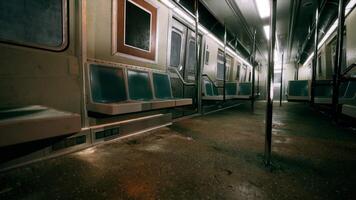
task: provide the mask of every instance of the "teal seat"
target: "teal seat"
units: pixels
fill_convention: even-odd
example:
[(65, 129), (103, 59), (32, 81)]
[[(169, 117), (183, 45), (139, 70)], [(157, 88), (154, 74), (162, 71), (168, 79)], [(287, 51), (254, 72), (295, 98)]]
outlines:
[[(339, 100), (339, 103), (342, 104), (356, 105), (356, 82), (354, 81), (349, 81), (344, 83), (347, 85), (345, 89), (343, 94), (342, 95)], [(341, 94), (341, 91), (340, 92)]]
[(294, 100), (298, 101), (302, 100), (303, 101), (308, 101), (309, 99), (309, 81), (307, 80), (292, 80), (294, 81), (289, 81), (288, 86), (288, 100), (290, 101), (294, 101)]
[(249, 82), (245, 82), (247, 83), (240, 83), (239, 86), (239, 95), (245, 95), (243, 96), (247, 95), (250, 96), (252, 92), (252, 84)]
[(342, 106), (342, 112), (343, 114), (348, 116), (351, 117), (356, 118), (356, 105), (354, 105), (346, 104)]
[(309, 88), (308, 81), (306, 80), (303, 80), (299, 81), (289, 81), (289, 96), (308, 96), (309, 94)]
[[(224, 100), (224, 96), (219, 94), (218, 87), (217, 87), (208, 79), (203, 79), (204, 88), (205, 88), (203, 99), (204, 100), (208, 100), (219, 101)], [(231, 96), (230, 96), (226, 94), (225, 100), (226, 99), (232, 99)]]
[(339, 93), (339, 97), (343, 97), (345, 94), (347, 88), (349, 84), (349, 82), (343, 82), (340, 84)]
[(152, 74), (153, 78), (153, 82), (155, 93), (155, 97), (159, 99), (172, 99), (172, 92), (168, 74), (156, 73), (154, 73)]
[(88, 102), (87, 106), (87, 110), (91, 112), (103, 114), (108, 115), (116, 115), (136, 112), (140, 112), (150, 108), (150, 105), (139, 102), (128, 101), (128, 96), (126, 92), (125, 74), (123, 69), (109, 66), (105, 66), (97, 64), (90, 64), (90, 84), (91, 98)]
[(332, 81), (330, 80), (320, 80), (316, 81), (315, 93), (315, 97), (324, 98), (332, 98), (333, 89), (332, 85)]
[(135, 100), (137, 100), (148, 101), (153, 99), (153, 95), (150, 82), (149, 73), (145, 71), (131, 70), (130, 68), (128, 71), (127, 69), (128, 84), (128, 88), (130, 99)]
[(213, 96), (213, 87), (211, 82), (207, 80), (202, 81), (204, 82), (205, 90), (205, 96)]
[(152, 75), (153, 84), (155, 93), (155, 97), (156, 99), (152, 101), (150, 101), (152, 110), (153, 109), (158, 109), (169, 108), (177, 106), (182, 106), (191, 105), (192, 103), (192, 99), (187, 98), (183, 98), (177, 99), (178, 98), (173, 98), (169, 75), (168, 74), (160, 73), (153, 72)]
[(315, 90), (315, 94), (314, 103), (319, 104), (332, 104), (332, 100), (333, 90), (332, 80), (318, 80), (316, 81)]
[(230, 82), (226, 83), (225, 87), (226, 93), (226, 95), (237, 95), (237, 83), (233, 82)]
[(110, 103), (123, 101), (127, 101), (127, 96), (125, 86), (124, 74), (122, 69), (92, 64), (90, 67), (90, 81), (91, 97), (94, 102), (103, 103)]
[(349, 81), (349, 83), (345, 92), (344, 97), (345, 98), (353, 98), (355, 96), (356, 92), (356, 81)]

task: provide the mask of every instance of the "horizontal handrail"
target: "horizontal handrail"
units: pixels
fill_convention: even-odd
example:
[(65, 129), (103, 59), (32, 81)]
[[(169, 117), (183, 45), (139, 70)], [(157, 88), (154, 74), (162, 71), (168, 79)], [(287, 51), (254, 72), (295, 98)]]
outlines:
[(178, 77), (184, 85), (189, 86), (194, 86), (197, 84), (193, 83), (186, 82), (177, 69), (173, 67), (168, 67), (168, 70), (170, 70), (174, 72), (174, 73), (178, 75)]

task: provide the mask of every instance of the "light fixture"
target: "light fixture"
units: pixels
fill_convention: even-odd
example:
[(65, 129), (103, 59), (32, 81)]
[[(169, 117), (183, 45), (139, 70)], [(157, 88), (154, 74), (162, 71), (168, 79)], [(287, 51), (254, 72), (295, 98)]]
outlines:
[(270, 26), (268, 25), (266, 25), (263, 27), (267, 40), (269, 40), (270, 34)]
[(270, 16), (270, 4), (269, 0), (255, 0), (255, 1), (257, 8), (258, 11), (261, 18), (265, 18)]

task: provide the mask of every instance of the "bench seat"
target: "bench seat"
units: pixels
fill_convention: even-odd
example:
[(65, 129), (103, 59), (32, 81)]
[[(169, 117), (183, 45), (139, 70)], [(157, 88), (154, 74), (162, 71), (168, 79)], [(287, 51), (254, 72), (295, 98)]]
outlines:
[(31, 105), (27, 106), (12, 108), (0, 109), (0, 147), (12, 145), (55, 137), (72, 134), (81, 131), (81, 118), (79, 114), (57, 110), (55, 109), (40, 105)]
[(161, 109), (172, 108), (179, 106), (192, 105), (192, 99), (177, 99), (173, 98), (169, 75), (165, 73), (153, 72), (128, 68), (126, 69), (117, 67), (92, 64), (89, 65), (90, 98), (87, 105), (88, 111), (109, 115), (116, 115)]
[(191, 105), (193, 104), (193, 100), (190, 98), (180, 98), (182, 99), (177, 98), (176, 100), (175, 98), (175, 106), (177, 107)]
[(356, 105), (355, 105), (346, 104), (342, 106), (342, 113), (346, 115), (351, 117), (356, 118)]
[(94, 112), (109, 115), (117, 115), (121, 114), (139, 112), (146, 111), (151, 109), (151, 104), (147, 102), (127, 101), (128, 102), (108, 103), (89, 103), (87, 106), (88, 110)]

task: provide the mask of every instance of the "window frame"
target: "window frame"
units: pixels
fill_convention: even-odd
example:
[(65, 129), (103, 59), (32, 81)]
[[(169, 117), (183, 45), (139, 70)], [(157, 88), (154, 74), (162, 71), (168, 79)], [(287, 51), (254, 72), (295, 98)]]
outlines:
[[(230, 80), (230, 76), (229, 78), (231, 68), (233, 67), (234, 62), (234, 58), (228, 54), (226, 54), (226, 59), (225, 57), (226, 64), (225, 79), (226, 80)], [(230, 59), (230, 63), (229, 61)]]
[[(172, 28), (170, 31), (171, 31), (171, 35), (174, 32), (180, 36), (181, 42), (179, 52), (179, 63), (177, 67), (175, 68), (180, 68), (178, 67), (182, 66), (182, 57), (184, 53), (182, 50), (185, 40), (184, 42), (183, 38), (184, 36), (182, 32), (179, 30), (173, 27)], [(176, 67), (172, 65), (171, 66), (172, 59), (171, 55), (172, 51), (172, 35), (171, 37), (170, 40), (170, 47), (169, 62), (169, 66), (172, 67)]]
[(317, 60), (318, 58), (317, 69), (317, 75), (320, 79), (321, 78), (323, 74), (322, 63), (322, 57), (319, 53)]
[[(196, 71), (197, 64), (195, 59), (196, 55), (194, 56), (193, 63), (190, 63), (190, 55), (192, 54), (196, 54), (196, 39), (194, 38), (189, 38), (187, 44), (186, 52), (187, 52), (186, 62), (185, 69), (186, 67), (185, 71), (187, 74), (188, 75), (195, 75)], [(194, 51), (192, 53), (190, 48), (191, 43), (194, 45), (192, 46)], [(189, 68), (191, 67), (190, 64), (194, 64), (193, 67), (193, 69)]]
[[(113, 21), (113, 38), (113, 54), (120, 53), (128, 55), (153, 61), (156, 61), (157, 31), (158, 15), (158, 11), (157, 7), (150, 2), (143, 0), (114, 0), (117, 4), (113, 6), (114, 11), (113, 12), (113, 17), (116, 21)], [(150, 46), (149, 51), (135, 47), (131, 45), (126, 44), (125, 40), (126, 28), (125, 30), (126, 24), (126, 2), (128, 1), (144, 11), (149, 13), (151, 17), (150, 18)]]
[(37, 44), (29, 42), (18, 42), (1, 38), (0, 39), (0, 44), (6, 44), (19, 46), (44, 50), (52, 51), (56, 52), (60, 52), (64, 51), (68, 48), (69, 44), (69, 11), (68, 0), (61, 0), (62, 4), (62, 19), (61, 17), (62, 23), (62, 42), (60, 46), (55, 47), (39, 44)]
[(242, 64), (239, 62), (237, 62), (236, 68), (236, 72), (235, 79), (236, 81), (240, 81), (241, 66)]
[[(217, 56), (216, 69), (216, 80), (224, 80), (224, 77), (220, 77), (217, 75), (219, 75), (218, 71), (219, 65), (220, 64), (219, 61), (221, 62), (221, 60), (219, 60), (219, 56), (220, 56), (219, 53), (222, 53), (223, 57), (222, 63), (223, 64), (223, 68), (225, 67), (224, 64), (225, 57), (224, 56), (224, 51), (219, 48), (217, 52)], [(226, 73), (225, 75), (225, 80), (226, 78)]]

